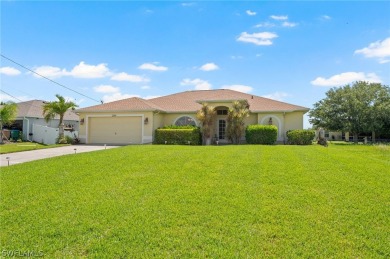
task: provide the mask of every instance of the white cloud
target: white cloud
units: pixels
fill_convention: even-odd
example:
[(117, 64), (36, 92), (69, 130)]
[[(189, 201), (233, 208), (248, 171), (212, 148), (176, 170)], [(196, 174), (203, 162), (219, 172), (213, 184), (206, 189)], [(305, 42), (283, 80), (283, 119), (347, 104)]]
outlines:
[(21, 72), (19, 70), (12, 67), (0, 67), (0, 74), (2, 74), (10, 76), (15, 76), (21, 74)]
[(210, 71), (217, 70), (219, 69), (218, 65), (217, 65), (214, 63), (207, 63), (203, 65), (202, 65), (199, 69), (203, 71)]
[(262, 22), (262, 23), (255, 25), (255, 28), (265, 27), (269, 28), (271, 27), (275, 27), (276, 25), (274, 23), (268, 22)]
[(291, 22), (285, 21), (282, 23), (283, 28), (284, 27), (294, 27), (298, 25), (299, 24)]
[(255, 33), (250, 34), (246, 32), (242, 32), (240, 36), (238, 37), (237, 41), (247, 42), (248, 43), (252, 43), (256, 45), (272, 45), (272, 39), (273, 39), (279, 36), (278, 35), (274, 33), (269, 32), (265, 32)]
[(36, 77), (40, 78), (40, 76), (36, 75), (38, 74), (49, 78), (58, 78), (69, 74), (65, 69), (57, 68), (59, 67), (47, 66), (39, 66), (41, 67), (36, 67), (34, 70), (34, 72), (38, 73), (33, 75)]
[[(43, 66), (37, 67), (33, 70), (39, 74), (49, 78), (57, 78), (65, 76), (70, 76), (78, 78), (102, 78), (111, 75), (110, 71), (106, 64), (91, 65), (87, 64), (82, 60), (78, 65), (74, 66), (74, 68), (70, 71), (65, 70), (67, 69), (62, 69), (58, 67), (48, 66)], [(40, 76), (34, 75), (36, 78)]]
[(323, 20), (330, 20), (333, 18), (327, 15), (322, 15), (320, 18)]
[(222, 89), (228, 89), (237, 91), (245, 93), (248, 93), (252, 91), (253, 89), (252, 87), (244, 85), (225, 85), (220, 88)]
[(135, 97), (139, 97), (138, 95), (124, 94), (117, 92), (118, 93), (114, 93), (111, 95), (104, 95), (102, 99), (104, 103), (111, 102), (124, 99)]
[(246, 14), (250, 16), (255, 16), (257, 13), (253, 11), (249, 10), (248, 11), (247, 9)]
[(337, 86), (341, 86), (357, 81), (364, 81), (381, 83), (381, 79), (374, 73), (369, 73), (365, 74), (364, 72), (346, 72), (336, 75), (329, 77), (331, 78), (317, 77), (315, 80), (311, 81), (311, 85), (322, 86), (330, 87)]
[(288, 18), (288, 16), (281, 16), (275, 15), (271, 15), (270, 18), (274, 20), (287, 20)]
[(72, 69), (69, 74), (74, 77), (81, 78), (102, 78), (111, 75), (111, 74), (108, 67), (107, 68), (107, 64), (102, 63), (95, 66), (96, 65), (91, 65), (87, 64), (83, 61), (82, 61)]
[(162, 96), (155, 95), (157, 96), (147, 96), (142, 99), (146, 99), (147, 100), (157, 98)]
[(191, 2), (187, 2), (189, 3), (182, 3), (181, 5), (184, 7), (190, 7), (195, 5), (195, 3)]
[(269, 94), (261, 96), (263, 97), (279, 101), (283, 101), (285, 98), (289, 96), (290, 95), (284, 92), (276, 92)]
[(146, 90), (152, 88), (150, 86), (146, 85), (144, 86), (143, 86), (140, 88)]
[(32, 100), (33, 98), (26, 96), (15, 96), (15, 98), (10, 96), (6, 94), (0, 93), (0, 101), (2, 102), (6, 102), (11, 101), (17, 103), (21, 101), (25, 101)]
[(240, 59), (243, 59), (243, 56), (238, 55), (238, 56), (233, 55), (229, 57), (234, 60)]
[(212, 86), (209, 82), (198, 78), (199, 79), (193, 79), (193, 80), (186, 78), (187, 79), (183, 79), (180, 84), (184, 86), (185, 85), (187, 85), (194, 86), (195, 90), (209, 90), (213, 87)]
[(95, 92), (102, 93), (118, 93), (120, 92), (120, 88), (119, 87), (115, 87), (110, 85), (99, 85), (101, 86), (97, 86), (93, 88)]
[(142, 76), (136, 75), (131, 75), (124, 72), (122, 72), (117, 74), (116, 74), (111, 77), (111, 80), (120, 81), (125, 81), (137, 83), (142, 82), (150, 82), (150, 79), (146, 78)]
[(145, 63), (141, 65), (137, 68), (145, 70), (160, 71), (167, 71), (168, 69), (168, 67), (163, 66), (159, 66), (155, 64), (151, 63)]
[(382, 41), (377, 41), (373, 43), (369, 44), (369, 46), (362, 49), (357, 50), (353, 53), (357, 54), (361, 54), (365, 56), (367, 58), (378, 58), (380, 63), (386, 63), (390, 61), (390, 60), (389, 60), (385, 58), (390, 58), (390, 36)]

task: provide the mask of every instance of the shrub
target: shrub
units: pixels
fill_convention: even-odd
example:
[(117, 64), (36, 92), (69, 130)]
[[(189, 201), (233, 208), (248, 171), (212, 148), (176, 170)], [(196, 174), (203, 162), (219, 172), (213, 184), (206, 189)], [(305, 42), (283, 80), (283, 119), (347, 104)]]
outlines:
[(73, 144), (73, 140), (74, 141), (72, 137), (68, 136), (64, 136), (63, 138), (57, 138), (56, 142), (58, 143), (56, 144)]
[(58, 143), (56, 144), (67, 144), (67, 141), (65, 137), (61, 138), (57, 138), (56, 142)]
[(67, 144), (73, 144), (74, 140), (71, 136), (65, 136), (65, 137)]
[(277, 139), (277, 135), (278, 131), (276, 126), (272, 125), (248, 125), (246, 128), (245, 132), (246, 142), (249, 144), (266, 144), (270, 145), (275, 143)]
[(156, 129), (155, 133), (155, 139), (154, 143), (157, 144), (182, 144), (199, 145), (202, 143), (200, 129), (196, 127), (180, 126), (176, 126), (171, 128), (171, 126), (170, 126), (162, 128)]
[(176, 125), (170, 125), (162, 127), (162, 129), (195, 129), (198, 127), (191, 125), (184, 125), (180, 126)]
[(287, 131), (287, 138), (288, 144), (297, 145), (311, 145), (313, 140), (314, 140), (315, 135), (315, 131), (313, 130), (289, 130), (291, 131)]

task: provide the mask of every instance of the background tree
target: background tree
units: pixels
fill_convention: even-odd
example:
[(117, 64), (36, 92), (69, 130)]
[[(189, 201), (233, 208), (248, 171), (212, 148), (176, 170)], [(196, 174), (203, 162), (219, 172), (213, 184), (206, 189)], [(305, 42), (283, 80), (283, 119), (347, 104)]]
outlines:
[(317, 127), (322, 127), (329, 130), (349, 132), (353, 135), (355, 143), (357, 142), (359, 133), (366, 132), (373, 132), (373, 141), (375, 141), (375, 132), (382, 132), (386, 126), (386, 124), (390, 119), (390, 88), (381, 84), (358, 81), (351, 86), (347, 85), (337, 88), (333, 88), (328, 91), (325, 98), (314, 104), (314, 108), (309, 111), (310, 122)]
[(216, 111), (214, 107), (210, 106), (206, 103), (204, 103), (201, 108), (197, 113), (196, 117), (200, 122), (201, 123), (202, 137), (203, 144), (210, 144), (211, 140), (211, 135), (216, 115)]
[(232, 108), (229, 109), (227, 119), (227, 136), (230, 141), (234, 144), (239, 144), (245, 130), (245, 124), (244, 122), (245, 118), (249, 117), (249, 105), (247, 101), (245, 100), (240, 100), (242, 101), (237, 101), (233, 102)]
[(73, 102), (69, 101), (66, 101), (65, 98), (60, 95), (56, 95), (58, 101), (54, 101), (46, 103), (43, 107), (43, 114), (44, 118), (47, 122), (52, 119), (54, 119), (57, 114), (59, 117), (59, 137), (61, 140), (64, 136), (63, 125), (63, 121), (65, 113), (70, 109), (74, 110), (74, 109), (79, 106), (77, 105)]
[(3, 105), (2, 106), (0, 109), (0, 139), (1, 137), (0, 143), (3, 143), (3, 126), (12, 124), (14, 122), (18, 112), (18, 109), (16, 104), (12, 102), (8, 102)]
[(372, 132), (372, 139), (375, 143), (375, 132), (384, 133), (390, 133), (389, 129), (390, 119), (390, 88), (386, 86), (379, 84), (372, 84), (368, 89), (364, 89), (367, 93), (369, 98), (367, 114), (367, 120), (366, 124), (367, 132)]

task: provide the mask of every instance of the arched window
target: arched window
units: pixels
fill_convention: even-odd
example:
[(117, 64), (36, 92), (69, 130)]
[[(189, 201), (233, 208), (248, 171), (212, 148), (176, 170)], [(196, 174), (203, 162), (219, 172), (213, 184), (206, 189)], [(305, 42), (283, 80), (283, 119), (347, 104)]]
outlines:
[(178, 126), (184, 126), (188, 125), (197, 126), (195, 120), (192, 118), (188, 116), (183, 116), (179, 118), (175, 121), (175, 125)]

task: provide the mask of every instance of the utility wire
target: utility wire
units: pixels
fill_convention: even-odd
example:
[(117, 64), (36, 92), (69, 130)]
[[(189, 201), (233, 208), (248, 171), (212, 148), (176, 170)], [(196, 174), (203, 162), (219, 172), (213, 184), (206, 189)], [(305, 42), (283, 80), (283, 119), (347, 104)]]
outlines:
[(35, 74), (52, 82), (53, 83), (58, 85), (71, 91), (87, 98), (91, 100), (95, 101), (99, 103), (103, 103), (101, 102), (103, 101), (97, 100), (79, 92), (68, 87), (53, 80), (38, 73), (19, 63), (7, 57), (2, 54), (0, 54), (3, 58), (8, 60), (17, 65)]
[(0, 90), (0, 91), (9, 96), (21, 102), (25, 102), (20, 99), (8, 93), (1, 89)]
[[(9, 96), (21, 102), (21, 103), (18, 103), (18, 105), (22, 105), (20, 104), (23, 103), (27, 102), (29, 101), (24, 101), (16, 97), (1, 89), (0, 90), (0, 91)], [(31, 104), (32, 107), (36, 107), (37, 108), (42, 109), (42, 106), (38, 106)]]

